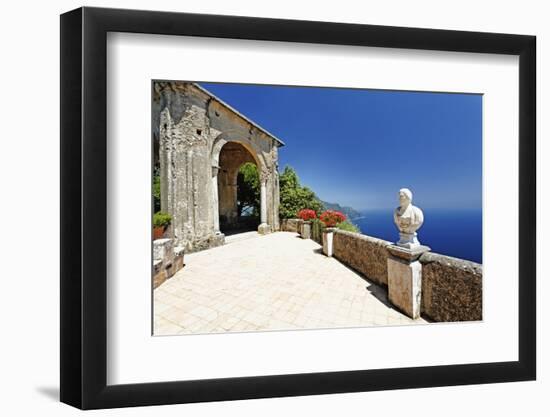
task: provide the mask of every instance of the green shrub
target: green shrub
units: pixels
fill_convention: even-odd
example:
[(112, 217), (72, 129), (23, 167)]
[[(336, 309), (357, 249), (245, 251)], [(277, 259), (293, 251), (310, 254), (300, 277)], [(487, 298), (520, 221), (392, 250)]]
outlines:
[(154, 214), (153, 219), (153, 223), (154, 227), (167, 227), (171, 222), (172, 217), (168, 214), (160, 211)]
[(361, 233), (359, 227), (354, 224), (349, 221), (350, 220), (346, 220), (336, 225), (338, 226), (335, 226), (339, 229), (350, 232)]
[(294, 218), (296, 217), (299, 210), (306, 208), (319, 212), (324, 208), (321, 202), (312, 190), (300, 184), (299, 179), (295, 170), (288, 166), (286, 166), (282, 173), (280, 173), (279, 178), (280, 198), (279, 215), (281, 219)]

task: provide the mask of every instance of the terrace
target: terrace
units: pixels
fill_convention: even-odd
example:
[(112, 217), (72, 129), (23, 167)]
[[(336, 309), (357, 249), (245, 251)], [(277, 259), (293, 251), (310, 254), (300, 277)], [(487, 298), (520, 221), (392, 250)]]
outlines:
[(427, 322), (424, 318), (413, 320), (400, 312), (388, 302), (386, 289), (368, 279), (335, 258), (324, 256), (318, 243), (310, 239), (301, 239), (297, 233), (281, 232), (263, 235), (254, 232), (229, 237), (226, 245), (190, 254), (185, 256), (186, 266), (154, 290), (154, 335), (166, 335), (200, 333), (258, 331), (388, 325), (418, 324)]

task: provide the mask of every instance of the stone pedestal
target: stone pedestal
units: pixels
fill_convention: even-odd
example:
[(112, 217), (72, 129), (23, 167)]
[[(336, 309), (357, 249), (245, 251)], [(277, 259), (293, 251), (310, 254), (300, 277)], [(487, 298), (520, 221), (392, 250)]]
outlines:
[(430, 250), (428, 246), (417, 245), (411, 248), (405, 248), (401, 246), (393, 245), (387, 247), (390, 254), (387, 261), (388, 277), (388, 286), (389, 300), (392, 303), (411, 318), (416, 319), (420, 317), (422, 278), (422, 266), (418, 259), (423, 253)]
[(411, 233), (401, 232), (399, 233), (400, 239), (397, 243), (397, 246), (404, 247), (404, 248), (413, 249), (416, 247), (420, 246), (420, 243), (417, 238), (417, 233), (415, 232)]
[(327, 228), (323, 230), (322, 236), (323, 248), (323, 252), (326, 256), (331, 257), (333, 256), (333, 247), (334, 229), (332, 228)]
[(311, 237), (311, 222), (309, 221), (304, 221), (301, 225), (301, 237), (304, 239), (310, 239)]

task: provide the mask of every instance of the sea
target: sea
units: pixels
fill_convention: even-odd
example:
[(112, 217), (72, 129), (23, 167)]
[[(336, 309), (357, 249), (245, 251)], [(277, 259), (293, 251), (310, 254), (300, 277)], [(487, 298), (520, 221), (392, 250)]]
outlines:
[[(433, 252), (445, 255), (482, 263), (482, 210), (455, 210), (433, 209), (429, 210), (423, 209), (424, 215), (424, 223), (418, 232), (418, 238), (421, 244), (429, 246)], [(350, 220), (358, 226), (363, 234), (394, 242), (399, 239), (398, 231), (393, 221), (393, 210), (371, 210), (361, 212), (361, 217)]]

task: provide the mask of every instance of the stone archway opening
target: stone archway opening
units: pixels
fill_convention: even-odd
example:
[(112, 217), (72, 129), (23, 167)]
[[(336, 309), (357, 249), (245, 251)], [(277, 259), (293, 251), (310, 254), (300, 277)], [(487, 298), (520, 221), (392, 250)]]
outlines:
[(221, 233), (228, 235), (256, 230), (260, 224), (261, 201), (260, 184), (258, 165), (254, 157), (242, 144), (235, 142), (229, 142), (222, 146), (219, 156), (218, 187), (218, 201), (219, 225)]

